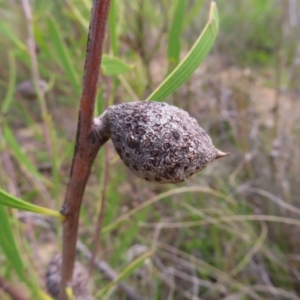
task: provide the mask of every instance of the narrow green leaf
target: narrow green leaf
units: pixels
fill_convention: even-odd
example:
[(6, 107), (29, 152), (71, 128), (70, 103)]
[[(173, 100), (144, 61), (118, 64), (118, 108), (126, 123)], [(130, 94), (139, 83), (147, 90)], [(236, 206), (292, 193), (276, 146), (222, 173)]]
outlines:
[(65, 43), (61, 34), (61, 32), (55, 21), (52, 17), (48, 17), (48, 25), (52, 42), (59, 58), (63, 68), (69, 80), (72, 85), (75, 92), (79, 95), (80, 95), (80, 80), (75, 68), (74, 65), (77, 62), (72, 62), (71, 54), (70, 53)]
[(75, 19), (79, 20), (78, 21), (83, 27), (86, 31), (87, 32), (88, 32), (89, 26), (89, 22), (83, 15), (81, 11), (74, 2), (73, 4), (72, 2), (72, 6), (71, 4), (70, 7), (74, 15)]
[(199, 37), (189, 52), (186, 56), (173, 71), (149, 96), (146, 100), (151, 100), (162, 101), (164, 100), (181, 86), (193, 73), (204, 59), (212, 47), (217, 36), (219, 25), (218, 15), (217, 8), (215, 2), (212, 2), (210, 9), (209, 19), (204, 29)]
[(0, 31), (8, 38), (17, 46), (17, 48), (21, 49), (23, 51), (27, 52), (27, 48), (25, 44), (21, 42), (19, 38), (15, 35), (14, 31), (2, 21), (0, 21)]
[(6, 208), (0, 204), (0, 245), (7, 259), (13, 267), (17, 273), (20, 278), (24, 280), (25, 276), (25, 267), (16, 242), (13, 231), (11, 221)]
[(48, 295), (36, 285), (32, 277), (26, 276), (26, 270), (25, 266), (20, 249), (15, 238), (15, 234), (13, 229), (12, 218), (8, 213), (7, 208), (1, 205), (0, 206), (0, 247), (5, 255), (7, 259), (16, 272), (22, 282), (23, 282), (27, 285), (35, 296), (34, 298), (35, 300), (37, 295), (37, 298), (43, 300), (52, 300), (52, 298)]
[(182, 33), (184, 17), (185, 15), (186, 4), (186, 0), (177, 0), (170, 30), (169, 34), (168, 43), (168, 54), (169, 70), (170, 72), (172, 68), (178, 64), (180, 58), (181, 46), (180, 38)]
[(116, 7), (115, 0), (111, 0), (108, 22), (109, 27), (110, 39), (111, 47), (113, 55), (116, 56), (118, 52), (118, 45), (117, 26), (116, 11)]
[(40, 206), (29, 203), (16, 197), (12, 195), (11, 195), (0, 188), (0, 205), (7, 206), (9, 207), (41, 214), (47, 215), (59, 218), (62, 220), (64, 219), (64, 216), (58, 211), (50, 209)]
[(25, 166), (25, 167), (29, 172), (48, 185), (52, 185), (50, 181), (43, 176), (42, 175), (35, 167), (22, 150), (18, 142), (14, 136), (13, 132), (12, 132), (7, 124), (8, 123), (3, 122), (2, 126), (3, 130), (3, 134), (6, 141), (10, 148), (10, 149), (15, 157), (21, 165)]
[(130, 70), (132, 67), (116, 57), (112, 57), (107, 55), (103, 55), (102, 60), (101, 67), (103, 71), (104, 74), (108, 76), (119, 75), (120, 75)]
[(81, 2), (84, 6), (86, 10), (90, 12), (91, 10), (91, 2), (88, 0), (81, 0)]
[(8, 55), (9, 63), (9, 82), (7, 92), (1, 107), (1, 112), (5, 115), (8, 111), (11, 103), (13, 99), (13, 95), (15, 90), (16, 80), (16, 69), (15, 56), (13, 51), (10, 51)]
[(44, 300), (53, 300), (53, 298), (51, 297), (42, 290), (40, 289), (36, 289), (36, 293), (39, 298), (39, 299)]

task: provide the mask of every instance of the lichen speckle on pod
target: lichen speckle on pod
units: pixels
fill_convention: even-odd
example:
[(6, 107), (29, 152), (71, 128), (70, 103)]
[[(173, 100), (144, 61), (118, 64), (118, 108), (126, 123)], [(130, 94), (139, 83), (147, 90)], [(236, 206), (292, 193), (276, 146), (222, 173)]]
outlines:
[(183, 110), (166, 103), (156, 102), (131, 102), (110, 106), (102, 116), (105, 120), (108, 127), (109, 133), (116, 150), (124, 163), (129, 169), (139, 177), (149, 181), (163, 183), (176, 183), (181, 182), (195, 173), (205, 168), (208, 163), (227, 154), (220, 151), (215, 148), (210, 137), (206, 133), (199, 125), (196, 120)]

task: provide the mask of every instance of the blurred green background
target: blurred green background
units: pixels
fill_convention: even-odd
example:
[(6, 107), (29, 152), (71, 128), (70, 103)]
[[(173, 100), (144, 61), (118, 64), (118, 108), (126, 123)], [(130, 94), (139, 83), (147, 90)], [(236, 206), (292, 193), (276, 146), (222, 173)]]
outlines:
[[(161, 299), (225, 299), (229, 300), (262, 299), (300, 299), (300, 146), (300, 2), (296, 0), (216, 0), (220, 19), (220, 30), (212, 51), (190, 79), (166, 101), (188, 111), (211, 136), (216, 147), (232, 154), (212, 164), (180, 185), (156, 185), (136, 179), (120, 161), (110, 141), (99, 153), (85, 194), (80, 223), (80, 240), (91, 252), (94, 246), (95, 231), (102, 195), (106, 198), (105, 218), (97, 258), (106, 262), (118, 272), (126, 271), (122, 278), (146, 300)], [(58, 210), (63, 202), (72, 158), (85, 55), (91, 4), (89, 0), (31, 1), (32, 22), (26, 21), (21, 0), (0, 0), (0, 188), (33, 203)], [(97, 116), (110, 104), (146, 98), (187, 53), (207, 23), (210, 1), (184, 0), (169, 1), (115, 0), (112, 4), (104, 53), (117, 59), (104, 58), (96, 105)], [(36, 285), (44, 290), (44, 275), (49, 261), (60, 246), (60, 224), (50, 218), (9, 210), (9, 216), (24, 266)], [(16, 286), (26, 294), (30, 293), (21, 278), (16, 275), (0, 248), (0, 299), (11, 299), (1, 288), (2, 279)], [(36, 95), (32, 81), (35, 68), (28, 51), (28, 24), (32, 24), (40, 79), (40, 94)], [(92, 271), (93, 293), (98, 300), (97, 293), (108, 284), (107, 275), (96, 268)], [(101, 299), (126, 299), (126, 292), (114, 284), (102, 291)], [(89, 265), (81, 250), (77, 259)], [(135, 267), (131, 262), (143, 255), (143, 259)]]

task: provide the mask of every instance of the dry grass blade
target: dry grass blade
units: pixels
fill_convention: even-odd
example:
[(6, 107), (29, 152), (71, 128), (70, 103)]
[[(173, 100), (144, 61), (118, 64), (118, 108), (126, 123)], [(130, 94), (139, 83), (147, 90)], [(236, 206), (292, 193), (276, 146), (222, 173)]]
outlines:
[(228, 216), (216, 218), (212, 218), (209, 220), (194, 221), (186, 222), (176, 222), (170, 223), (172, 222), (149, 223), (141, 223), (141, 226), (148, 228), (154, 228), (158, 227), (163, 228), (181, 228), (188, 227), (201, 226), (210, 224), (227, 223), (233, 222), (260, 221), (281, 223), (288, 224), (296, 226), (300, 226), (300, 221), (295, 219), (290, 218), (273, 216), (267, 215), (231, 215), (233, 216)]
[[(227, 286), (231, 286), (239, 290), (257, 300), (263, 300), (258, 294), (253, 291), (251, 287), (246, 286), (233, 279), (232, 277), (203, 261), (178, 249), (160, 242), (158, 244), (159, 248), (171, 254), (175, 254), (176, 260), (185, 259), (190, 262), (196, 265), (197, 269), (208, 273), (222, 283)], [(170, 258), (172, 257), (170, 254)]]

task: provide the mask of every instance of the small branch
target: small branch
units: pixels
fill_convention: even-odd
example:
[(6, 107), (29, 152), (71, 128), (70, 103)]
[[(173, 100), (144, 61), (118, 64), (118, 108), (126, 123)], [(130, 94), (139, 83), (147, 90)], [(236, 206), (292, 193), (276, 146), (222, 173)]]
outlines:
[(10, 296), (12, 300), (29, 300), (29, 298), (24, 296), (22, 292), (19, 287), (14, 287), (7, 281), (4, 278), (0, 277), (0, 289), (1, 289), (5, 292)]
[(94, 107), (97, 89), (101, 59), (110, 4), (110, 0), (94, 0), (92, 9), (90, 27), (87, 45), (87, 50), (81, 100), (80, 105), (74, 155), (64, 204), (61, 211), (66, 217), (63, 227), (62, 274), (62, 278), (60, 288), (59, 300), (68, 300), (65, 290), (66, 286), (71, 286), (73, 270), (76, 252), (76, 245), (78, 229), (78, 222), (80, 209), (84, 192), (90, 173), (92, 165), (99, 149), (108, 139), (108, 136), (100, 136), (95, 134), (93, 121)]

